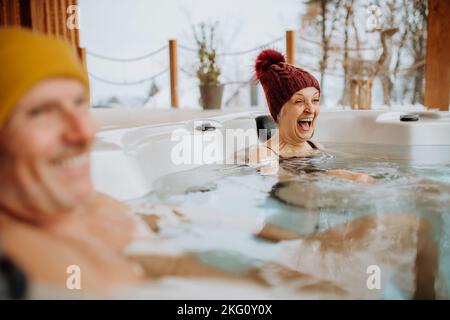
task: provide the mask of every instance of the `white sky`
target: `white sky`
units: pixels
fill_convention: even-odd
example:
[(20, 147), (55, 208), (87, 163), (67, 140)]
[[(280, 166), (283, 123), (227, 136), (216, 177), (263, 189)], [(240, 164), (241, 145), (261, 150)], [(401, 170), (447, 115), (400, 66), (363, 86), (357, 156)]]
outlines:
[[(298, 28), (300, 13), (303, 6), (301, 0), (165, 0), (161, 1), (151, 0), (80, 0), (81, 30), (81, 45), (89, 51), (113, 57), (124, 58), (139, 56), (152, 51), (166, 44), (170, 38), (177, 39), (179, 43), (194, 47), (191, 30), (191, 24), (196, 24), (202, 21), (219, 21), (220, 33), (222, 37), (220, 51), (238, 51), (257, 46), (284, 35), (285, 29)], [(132, 81), (145, 78), (166, 68), (168, 64), (168, 52), (166, 51), (151, 59), (127, 64), (104, 61), (88, 56), (88, 65), (89, 71), (101, 77), (115, 81)], [(91, 79), (94, 99), (116, 96), (122, 98), (143, 97), (147, 94), (150, 83), (126, 87), (107, 85)], [(235, 58), (226, 58), (221, 61), (225, 80), (246, 80), (251, 74), (255, 53)], [(182, 73), (180, 77), (181, 102), (183, 106), (196, 107), (198, 96), (197, 83)], [(157, 98), (158, 106), (165, 107), (169, 105), (170, 98), (168, 92), (169, 81), (167, 76), (158, 77), (157, 83), (162, 90)], [(186, 69), (192, 69), (195, 62), (195, 54), (179, 50), (179, 63)], [(280, 50), (284, 50), (284, 42), (280, 41), (277, 46)]]

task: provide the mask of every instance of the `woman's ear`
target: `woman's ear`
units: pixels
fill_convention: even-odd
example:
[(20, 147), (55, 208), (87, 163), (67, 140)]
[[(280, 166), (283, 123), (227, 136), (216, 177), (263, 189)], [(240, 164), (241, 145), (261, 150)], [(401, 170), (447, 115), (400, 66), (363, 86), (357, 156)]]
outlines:
[(281, 117), (282, 117), (284, 110), (284, 105), (283, 105), (277, 115), (277, 118), (275, 122), (276, 122), (278, 125)]

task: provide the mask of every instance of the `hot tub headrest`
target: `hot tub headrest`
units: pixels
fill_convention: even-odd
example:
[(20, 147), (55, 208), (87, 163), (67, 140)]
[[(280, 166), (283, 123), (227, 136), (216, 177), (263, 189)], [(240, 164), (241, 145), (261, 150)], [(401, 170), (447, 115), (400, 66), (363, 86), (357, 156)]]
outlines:
[[(265, 142), (267, 140), (271, 138), (272, 131), (270, 130), (275, 129), (279, 128), (273, 119), (270, 115), (260, 115), (255, 118), (257, 128), (258, 138), (261, 142)], [(262, 129), (266, 129), (267, 133), (267, 135), (263, 134), (259, 134), (261, 133), (260, 130)]]

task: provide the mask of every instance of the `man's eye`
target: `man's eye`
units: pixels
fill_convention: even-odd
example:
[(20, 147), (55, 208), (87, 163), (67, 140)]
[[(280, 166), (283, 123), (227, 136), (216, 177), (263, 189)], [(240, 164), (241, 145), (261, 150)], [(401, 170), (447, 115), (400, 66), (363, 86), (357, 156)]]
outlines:
[(49, 108), (45, 106), (41, 106), (33, 108), (27, 114), (31, 117), (36, 117), (45, 113), (49, 111)]
[(299, 104), (303, 104), (305, 102), (303, 101), (299, 101), (301, 100), (297, 101), (296, 100), (296, 105), (298, 103)]
[(81, 98), (77, 98), (74, 102), (74, 104), (76, 107), (80, 107), (85, 105), (86, 103), (86, 99), (83, 97), (79, 97)]

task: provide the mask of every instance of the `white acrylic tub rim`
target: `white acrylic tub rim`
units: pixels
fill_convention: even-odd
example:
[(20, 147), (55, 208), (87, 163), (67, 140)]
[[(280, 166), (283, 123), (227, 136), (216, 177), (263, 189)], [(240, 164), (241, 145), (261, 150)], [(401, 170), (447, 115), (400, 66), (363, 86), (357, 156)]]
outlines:
[[(170, 155), (172, 148), (176, 143), (170, 140), (173, 130), (183, 128), (191, 130), (190, 135), (194, 130), (194, 123), (217, 123), (221, 125), (221, 129), (234, 128), (254, 128), (256, 133), (255, 117), (267, 113), (250, 111), (202, 119), (123, 129), (118, 129), (103, 131), (97, 134), (97, 142), (92, 153), (92, 171), (95, 188), (99, 191), (103, 192), (123, 200), (139, 197), (151, 191), (153, 182), (158, 178), (169, 173), (196, 167), (198, 165), (176, 165), (171, 162)], [(450, 112), (429, 112), (421, 113), (422, 120), (418, 122), (401, 122), (397, 120), (402, 112), (390, 112), (374, 110), (368, 111), (322, 111), (318, 119), (314, 140), (325, 143), (362, 143), (378, 145), (399, 145), (408, 148), (411, 159), (418, 159), (422, 161), (430, 160), (439, 162), (450, 160)], [(444, 149), (434, 150), (437, 145), (445, 146)], [(203, 134), (215, 134), (215, 131), (207, 132)]]

